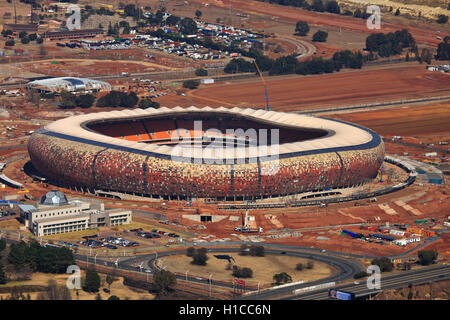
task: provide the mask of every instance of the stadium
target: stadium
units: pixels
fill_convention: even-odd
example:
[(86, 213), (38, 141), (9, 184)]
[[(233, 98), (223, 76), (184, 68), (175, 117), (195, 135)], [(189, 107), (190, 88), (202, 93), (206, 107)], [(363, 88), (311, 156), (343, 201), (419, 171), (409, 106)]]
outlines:
[[(96, 113), (74, 116), (54, 122), (34, 132), (29, 141), (28, 150), (34, 168), (52, 183), (69, 188), (75, 187), (90, 191), (101, 190), (136, 194), (148, 197), (171, 199), (209, 198), (220, 200), (232, 200), (255, 199), (356, 186), (369, 182), (376, 177), (385, 155), (384, 143), (378, 134), (369, 129), (349, 123), (304, 115), (253, 109), (196, 107), (170, 109), (164, 107), (157, 109), (138, 109)], [(256, 143), (261, 141), (265, 133), (269, 143)]]

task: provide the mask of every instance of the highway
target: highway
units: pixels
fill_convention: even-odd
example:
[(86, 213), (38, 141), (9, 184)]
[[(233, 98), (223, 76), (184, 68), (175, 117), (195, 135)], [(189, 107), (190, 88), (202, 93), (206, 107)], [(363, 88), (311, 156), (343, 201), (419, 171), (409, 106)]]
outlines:
[[(353, 279), (353, 275), (362, 270), (361, 264), (356, 261), (349, 260), (337, 255), (319, 253), (307, 250), (296, 251), (279, 249), (265, 248), (265, 254), (276, 254), (310, 259), (326, 263), (336, 268), (338, 272), (325, 279), (294, 285), (287, 288), (280, 288), (262, 291), (258, 295), (252, 294), (239, 297), (239, 299), (247, 300), (258, 299), (266, 299), (273, 298), (284, 295), (291, 292), (292, 290), (327, 282), (339, 282)], [(117, 258), (119, 259), (116, 267), (126, 270), (137, 271), (139, 265), (143, 262), (143, 270), (150, 269), (153, 273), (158, 270), (154, 265), (155, 260), (174, 255), (185, 255), (186, 249), (169, 251), (131, 257), (117, 257), (103, 258), (97, 257), (96, 264), (112, 267)], [(207, 248), (208, 253), (233, 252), (238, 253), (241, 248), (231, 247), (223, 247), (221, 248)], [(194, 276), (187, 276), (187, 281), (204, 284), (209, 284), (206, 273), (204, 277)], [(215, 286), (219, 286), (227, 288), (232, 288), (233, 286), (231, 282), (218, 281), (213, 279), (211, 283)], [(80, 255), (76, 255), (76, 259), (86, 262), (86, 257), (92, 263), (94, 258)], [(176, 275), (178, 280), (186, 280), (186, 276), (182, 275)], [(246, 288), (255, 290), (257, 288)]]
[[(381, 290), (393, 289), (408, 286), (410, 283), (415, 285), (424, 284), (434, 281), (450, 279), (450, 265), (437, 265), (439, 266), (426, 267), (421, 269), (402, 272), (398, 274), (385, 277), (381, 276)], [(368, 289), (366, 283), (366, 279), (359, 280), (359, 284), (350, 284), (341, 286), (337, 286), (334, 288), (355, 293), (356, 297), (368, 296), (372, 293), (380, 292), (380, 290), (376, 289)], [(287, 297), (283, 300), (325, 300), (329, 299), (328, 294), (328, 288), (309, 292), (307, 292)]]

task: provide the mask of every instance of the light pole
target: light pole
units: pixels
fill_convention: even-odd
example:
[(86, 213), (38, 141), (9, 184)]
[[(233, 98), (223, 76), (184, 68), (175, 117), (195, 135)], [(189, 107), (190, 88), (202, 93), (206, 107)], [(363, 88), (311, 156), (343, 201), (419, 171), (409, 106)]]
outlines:
[(260, 293), (260, 280), (258, 283), (258, 296)]
[(188, 281), (188, 274), (189, 270), (186, 270), (186, 274), (185, 272), (186, 276), (186, 281)]
[(97, 252), (94, 257), (94, 265), (96, 265), (96, 258), (98, 254)]
[(209, 279), (209, 296), (211, 297), (212, 282), (212, 274), (210, 274)]

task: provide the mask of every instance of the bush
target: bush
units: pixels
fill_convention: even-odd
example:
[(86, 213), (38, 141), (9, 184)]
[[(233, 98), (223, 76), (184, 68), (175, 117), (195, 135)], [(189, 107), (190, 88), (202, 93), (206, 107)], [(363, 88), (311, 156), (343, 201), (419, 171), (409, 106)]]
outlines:
[(114, 295), (113, 295), (109, 297), (108, 300), (120, 300), (120, 298)]
[(195, 89), (199, 86), (200, 82), (197, 80), (187, 80), (183, 82), (183, 87), (186, 88), (191, 89)]
[(301, 271), (302, 271), (304, 267), (303, 264), (304, 263), (297, 263), (296, 266), (296, 270)]
[(161, 105), (157, 102), (153, 101), (150, 99), (143, 99), (141, 100), (140, 100), (138, 105), (140, 109), (155, 108), (159, 108), (160, 106)]
[(263, 257), (265, 255), (265, 251), (263, 246), (252, 245), (251, 247), (250, 245), (250, 250), (249, 252), (251, 256)]
[(9, 46), (10, 47), (15, 45), (15, 41), (13, 40), (9, 40), (5, 42), (5, 46)]
[(191, 257), (193, 257), (196, 251), (194, 247), (191, 247), (187, 248), (186, 252), (186, 256)]
[(195, 249), (193, 256), (192, 254), (193, 261), (192, 259), (191, 263), (197, 265), (204, 266), (206, 265), (206, 261), (209, 259), (206, 254), (207, 250), (204, 248), (200, 248), (196, 250)]
[(448, 22), (448, 16), (444, 15), (442, 15), (442, 14), (438, 16), (437, 23), (442, 24), (444, 24)]
[(153, 291), (161, 295), (173, 290), (173, 286), (175, 286), (177, 281), (176, 280), (176, 276), (172, 273), (168, 271), (164, 270), (160, 270), (153, 275), (152, 291)]
[(101, 280), (100, 277), (96, 271), (89, 269), (86, 270), (86, 275), (85, 282), (83, 288), (84, 291), (93, 293), (94, 292), (98, 292), (101, 284)]
[(315, 42), (325, 42), (327, 41), (328, 33), (323, 31), (319, 30), (313, 36), (312, 40)]
[(306, 265), (306, 268), (309, 269), (313, 269), (314, 265), (315, 264), (311, 261), (308, 261)]
[(273, 280), (274, 280), (276, 284), (280, 284), (292, 282), (292, 279), (290, 275), (285, 272), (281, 272), (283, 273), (276, 274), (273, 276)]

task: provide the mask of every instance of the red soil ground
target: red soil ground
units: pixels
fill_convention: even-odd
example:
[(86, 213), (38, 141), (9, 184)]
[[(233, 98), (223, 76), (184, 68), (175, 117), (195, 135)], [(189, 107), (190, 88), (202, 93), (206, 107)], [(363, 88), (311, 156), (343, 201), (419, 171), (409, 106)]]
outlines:
[[(448, 95), (450, 91), (450, 76), (442, 73), (427, 71), (425, 66), (419, 66), (389, 68), (378, 70), (366, 70), (351, 72), (344, 72), (314, 76), (282, 78), (267, 81), (270, 105), (273, 110), (280, 111), (289, 111), (308, 110), (316, 108), (358, 104), (381, 101), (398, 100), (431, 96)], [(191, 103), (201, 106), (203, 105), (232, 107), (236, 106), (245, 107), (265, 107), (265, 101), (264, 88), (259, 80), (254, 82), (210, 85), (189, 92)]]
[[(275, 16), (294, 22), (301, 20), (311, 24), (330, 26), (349, 30), (367, 33), (376, 33), (380, 32), (387, 33), (407, 28), (416, 40), (416, 41), (434, 46), (443, 41), (436, 39), (436, 31), (426, 28), (420, 28), (414, 25), (416, 21), (410, 21), (410, 25), (403, 25), (392, 23), (382, 21), (381, 30), (369, 30), (366, 24), (366, 20), (326, 13), (319, 13), (307, 11), (297, 8), (277, 5), (256, 1), (230, 0), (225, 0), (221, 1), (215, 1), (211, 4), (227, 8), (230, 6), (234, 9), (250, 13), (262, 14), (271, 16)], [(204, 0), (191, 0), (195, 2), (203, 4)], [(450, 33), (442, 32), (442, 38)]]

